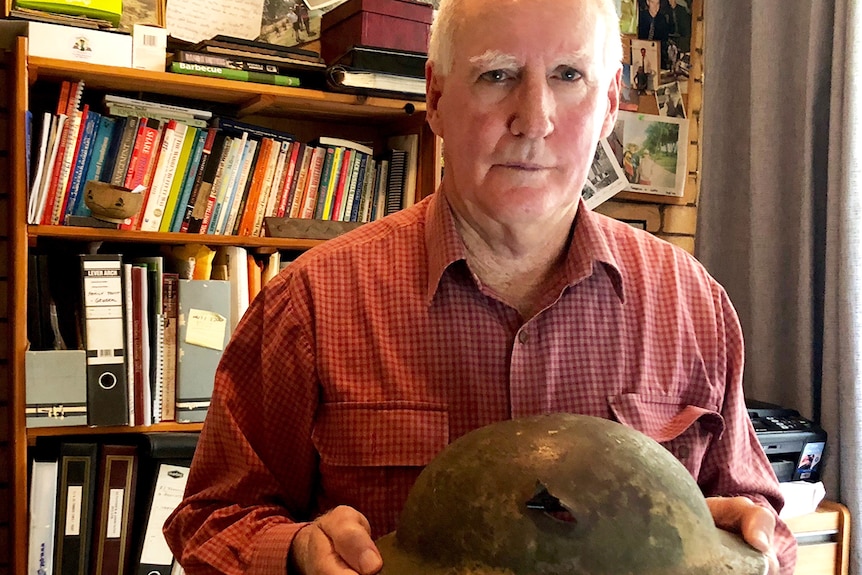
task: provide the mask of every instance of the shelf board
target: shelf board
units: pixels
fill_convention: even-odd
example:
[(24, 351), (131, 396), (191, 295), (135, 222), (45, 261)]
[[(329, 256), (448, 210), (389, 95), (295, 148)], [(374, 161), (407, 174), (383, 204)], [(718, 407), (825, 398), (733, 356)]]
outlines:
[(41, 78), (56, 80), (74, 78), (83, 79), (87, 88), (133, 92), (146, 92), (208, 101), (237, 106), (239, 116), (252, 114), (306, 117), (310, 114), (321, 118), (348, 119), (363, 121), (387, 119), (400, 120), (416, 113), (425, 113), (425, 102), (325, 92), (319, 90), (285, 87), (199, 76), (116, 67), (36, 57), (27, 60), (30, 84)]
[(196, 432), (202, 430), (203, 423), (186, 423), (166, 422), (145, 426), (115, 426), (105, 427), (71, 426), (32, 428), (27, 429), (28, 444), (34, 443), (36, 438), (43, 437), (74, 436), (81, 435), (102, 435), (129, 434), (149, 432)]
[(310, 239), (200, 234), (137, 231), (69, 226), (39, 226), (29, 225), (28, 230), (28, 241), (31, 246), (35, 246), (40, 238), (51, 238), (90, 242), (100, 241), (115, 242), (150, 243), (165, 245), (202, 244), (211, 246), (220, 245), (240, 246), (247, 248), (261, 248), (295, 250), (307, 250), (326, 241)]

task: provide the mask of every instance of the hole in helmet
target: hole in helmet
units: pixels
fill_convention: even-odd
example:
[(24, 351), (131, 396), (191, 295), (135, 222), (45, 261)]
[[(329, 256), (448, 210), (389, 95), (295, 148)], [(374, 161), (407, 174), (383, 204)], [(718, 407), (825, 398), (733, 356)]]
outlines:
[(577, 521), (570, 511), (563, 506), (559, 499), (550, 493), (547, 488), (541, 481), (537, 481), (533, 496), (526, 502), (526, 508), (541, 511), (555, 520), (567, 523), (576, 523)]

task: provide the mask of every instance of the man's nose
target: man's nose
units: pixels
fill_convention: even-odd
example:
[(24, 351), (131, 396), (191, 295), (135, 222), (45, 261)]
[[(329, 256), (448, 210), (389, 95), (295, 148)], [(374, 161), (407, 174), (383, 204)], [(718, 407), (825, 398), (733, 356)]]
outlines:
[(546, 77), (542, 76), (531, 77), (528, 73), (522, 78), (517, 90), (513, 95), (515, 107), (510, 123), (510, 131), (515, 135), (534, 139), (546, 137), (552, 133), (554, 129), (553, 119), (555, 110), (555, 102), (553, 93)]

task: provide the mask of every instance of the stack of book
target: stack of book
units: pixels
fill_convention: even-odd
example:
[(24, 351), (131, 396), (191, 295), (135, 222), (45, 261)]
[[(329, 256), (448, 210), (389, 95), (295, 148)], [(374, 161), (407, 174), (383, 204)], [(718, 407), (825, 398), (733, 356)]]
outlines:
[(342, 92), (401, 97), (416, 99), (423, 99), (425, 95), (425, 81), (424, 70), (427, 57), (426, 53), (356, 45), (338, 59), (327, 68), (327, 81), (330, 89)]
[(211, 39), (175, 51), (169, 66), (171, 72), (278, 85), (283, 86), (321, 87), (325, 65), (318, 52), (294, 47), (288, 47), (221, 35), (217, 35)]
[(357, 222), (368, 222), (415, 203), (418, 141), (417, 134), (389, 138), (389, 150), (375, 157), (369, 144), (325, 136), (307, 143), (297, 141), (291, 134), (220, 117), (213, 117), (210, 111), (106, 95), (104, 115), (79, 104), (83, 82), (65, 82), (56, 114), (44, 113), (29, 201), (28, 223), (46, 225), (95, 225), (83, 197), (84, 184), (92, 179), (130, 188), (143, 185), (143, 209), (123, 224), (104, 224), (131, 230), (250, 236), (264, 235), (264, 217), (284, 217)]

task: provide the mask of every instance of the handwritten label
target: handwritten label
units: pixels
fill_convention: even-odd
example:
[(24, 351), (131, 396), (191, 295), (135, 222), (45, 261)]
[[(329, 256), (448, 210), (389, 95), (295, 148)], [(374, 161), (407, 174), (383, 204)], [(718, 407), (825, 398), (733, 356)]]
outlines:
[(123, 524), (124, 502), (124, 489), (115, 489), (111, 488), (109, 494), (109, 504), (107, 518), (106, 537), (110, 539), (116, 539), (121, 537)]
[(210, 311), (191, 308), (188, 314), (187, 327), (185, 341), (186, 343), (216, 350), (224, 350), (224, 340), (227, 328), (227, 319), (223, 316), (217, 313)]
[(70, 536), (80, 536), (81, 512), (83, 492), (83, 487), (80, 485), (69, 485), (67, 491), (67, 509), (65, 531), (65, 535)]
[(247, 39), (254, 39), (260, 35), (264, 0), (172, 0), (167, 2), (165, 17), (167, 30), (173, 37), (192, 42), (198, 42), (220, 34)]

